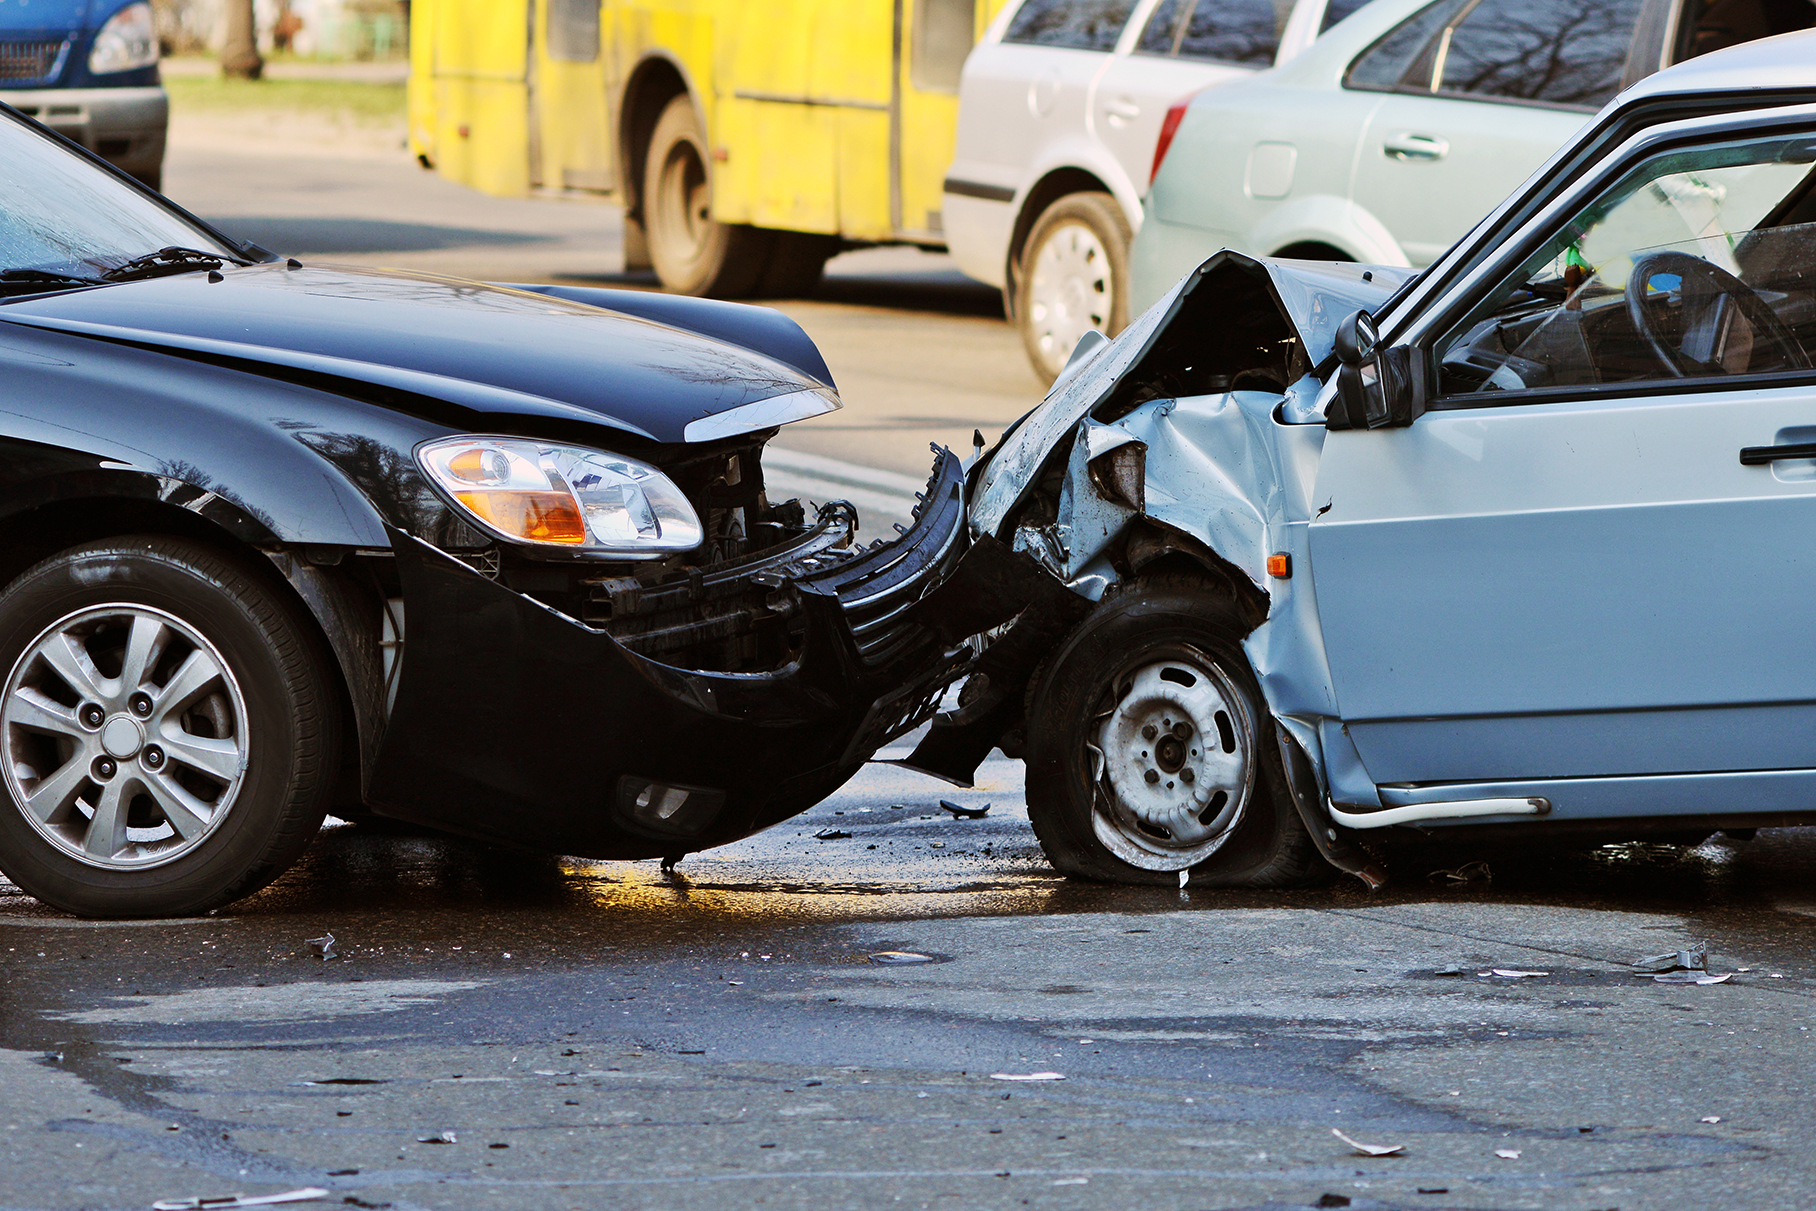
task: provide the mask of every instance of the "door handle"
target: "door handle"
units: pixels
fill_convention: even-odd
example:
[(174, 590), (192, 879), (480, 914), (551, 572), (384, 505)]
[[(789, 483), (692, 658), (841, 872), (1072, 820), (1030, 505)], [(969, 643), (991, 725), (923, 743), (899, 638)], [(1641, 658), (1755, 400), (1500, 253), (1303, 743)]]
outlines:
[(1132, 120), (1140, 115), (1141, 110), (1139, 105), (1130, 100), (1124, 98), (1105, 102), (1103, 107), (1107, 115), (1115, 119)]
[(1806, 442), (1742, 448), (1739, 456), (1741, 464), (1749, 466), (1764, 465), (1781, 460), (1816, 459), (1816, 443)]
[(1383, 141), (1383, 153), (1391, 158), (1403, 161), (1420, 161), (1429, 162), (1443, 159), (1449, 152), (1449, 141), (1437, 136), (1408, 132), (1404, 132)]

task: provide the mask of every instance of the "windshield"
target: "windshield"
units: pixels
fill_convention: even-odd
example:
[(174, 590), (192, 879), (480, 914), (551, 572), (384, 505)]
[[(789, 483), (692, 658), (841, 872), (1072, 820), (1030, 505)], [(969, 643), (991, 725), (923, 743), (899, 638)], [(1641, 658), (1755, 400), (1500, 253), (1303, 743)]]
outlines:
[(19, 121), (0, 117), (0, 271), (30, 270), (89, 278), (166, 247), (192, 248), (240, 261), (239, 253), (71, 151)]

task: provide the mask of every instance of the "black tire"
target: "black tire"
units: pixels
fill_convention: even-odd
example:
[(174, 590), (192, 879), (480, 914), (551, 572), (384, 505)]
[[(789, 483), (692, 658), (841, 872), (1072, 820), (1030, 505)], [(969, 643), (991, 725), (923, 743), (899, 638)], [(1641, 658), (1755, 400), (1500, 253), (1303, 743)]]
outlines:
[(711, 218), (711, 169), (705, 139), (691, 98), (684, 95), (672, 99), (662, 112), (652, 132), (643, 181), (645, 230), (650, 261), (665, 288), (675, 293), (722, 298), (742, 298), (754, 292), (768, 262), (773, 232), (743, 225), (721, 223)]
[[(247, 565), (209, 546), (165, 536), (134, 536), (89, 543), (42, 561), (0, 592), (0, 742), (6, 766), (0, 809), (0, 868), (22, 889), (52, 906), (83, 916), (123, 918), (192, 915), (252, 893), (284, 873), (320, 829), (339, 767), (340, 703), (322, 643), (300, 611)], [(72, 637), (90, 662), (73, 679), (58, 672), (52, 643)], [(149, 638), (143, 676), (128, 672), (129, 649), (142, 628)], [(45, 697), (73, 712), (41, 730), (34, 708)], [(111, 786), (124, 826), (105, 830), (99, 821)], [(40, 792), (50, 796), (43, 825), (27, 815), (26, 798)], [(188, 835), (171, 820), (196, 802), (211, 812), (187, 818)], [(92, 730), (80, 719), (87, 699), (100, 726)], [(67, 727), (70, 719), (95, 732), (92, 740)], [(230, 774), (197, 773), (211, 760)], [(88, 693), (72, 690), (92, 670)]]
[(1130, 279), (1128, 256), (1132, 233), (1118, 202), (1107, 192), (1082, 192), (1063, 196), (1045, 209), (1033, 225), (1017, 257), (1015, 316), (1031, 365), (1042, 382), (1050, 384), (1063, 367), (1079, 337), (1093, 328), (1112, 338), (1128, 324)]
[[(1159, 581), (1135, 584), (1102, 605), (1069, 636), (1044, 670), (1030, 697), (1026, 759), (1028, 809), (1033, 828), (1050, 862), (1067, 875), (1103, 882), (1174, 885), (1185, 868), (1193, 886), (1299, 886), (1326, 873), (1289, 795), (1272, 727), (1239, 642), (1247, 629), (1231, 600), (1194, 583)], [(1168, 754), (1153, 748), (1155, 780), (1130, 794), (1171, 794), (1187, 814), (1179, 817), (1199, 837), (1174, 836), (1118, 807), (1113, 783), (1119, 752), (1104, 740), (1114, 728), (1142, 718), (1127, 705), (1143, 701), (1138, 685), (1153, 677), (1183, 686), (1195, 674), (1206, 679), (1180, 691), (1223, 713), (1195, 732), (1188, 724), (1179, 737), (1218, 735), (1201, 759), (1192, 739), (1173, 746), (1182, 765), (1204, 770), (1196, 790), (1209, 799), (1199, 818), (1181, 767), (1160, 768)], [(1226, 792), (1211, 763), (1233, 772)], [(1104, 753), (1103, 774), (1096, 774), (1094, 751)], [(1173, 733), (1161, 731), (1158, 740), (1170, 744)]]
[(812, 294), (822, 280), (826, 263), (838, 250), (838, 237), (819, 234), (778, 230), (770, 233), (772, 240), (768, 262), (754, 290), (755, 296), (765, 298), (800, 298)]

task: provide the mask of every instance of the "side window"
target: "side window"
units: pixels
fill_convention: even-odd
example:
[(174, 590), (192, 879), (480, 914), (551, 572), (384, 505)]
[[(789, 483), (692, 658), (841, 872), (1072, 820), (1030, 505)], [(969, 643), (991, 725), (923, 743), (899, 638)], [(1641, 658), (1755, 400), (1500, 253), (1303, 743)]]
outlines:
[[(1397, 26), (1352, 62), (1345, 75), (1344, 86), (1359, 89), (1429, 91), (1431, 76), (1428, 53), (1453, 17), (1465, 7), (1469, 0), (1437, 0)], [(1425, 65), (1421, 80), (1420, 63)]]
[(1452, 397), (1546, 388), (1810, 370), (1816, 345), (1816, 137), (1774, 137), (1667, 152), (1641, 163), (1572, 219), (1438, 344), (1440, 393)]
[(1816, 27), (1816, 6), (1801, 0), (1685, 0), (1679, 26), (1679, 39), (1673, 61), (1679, 61), (1765, 37)]
[(911, 63), (911, 81), (915, 88), (927, 91), (956, 93), (958, 89), (963, 64), (973, 44), (975, 25), (975, 0), (916, 0)]
[(1479, 0), (1455, 26), (1437, 50), (1434, 72), (1436, 91), (1598, 108), (1617, 93), (1643, 0)]
[(1113, 49), (1135, 5), (1135, 0), (1027, 0), (1016, 13), (1002, 39), (1006, 43), (1019, 43), (1108, 52)]
[(1321, 18), (1319, 30), (1320, 35), (1334, 26), (1365, 6), (1370, 0), (1328, 0), (1327, 6)]
[(589, 63), (597, 60), (600, 48), (600, 0), (549, 0), (547, 38), (549, 56), (556, 60)]
[(1284, 0), (1165, 0), (1154, 10), (1136, 48), (1140, 52), (1262, 67), (1271, 66), (1278, 52), (1280, 34), (1291, 11), (1291, 3)]

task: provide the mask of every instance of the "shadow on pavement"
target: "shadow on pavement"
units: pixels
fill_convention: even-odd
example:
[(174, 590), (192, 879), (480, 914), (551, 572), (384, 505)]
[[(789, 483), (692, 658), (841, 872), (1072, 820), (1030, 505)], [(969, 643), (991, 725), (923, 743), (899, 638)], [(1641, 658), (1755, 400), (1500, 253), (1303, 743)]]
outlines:
[(553, 242), (558, 238), (540, 234), (378, 220), (333, 217), (315, 218), (291, 217), (233, 217), (207, 220), (222, 231), (241, 239), (247, 239), (285, 255), (416, 252), (475, 246), (512, 246)]

